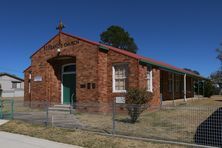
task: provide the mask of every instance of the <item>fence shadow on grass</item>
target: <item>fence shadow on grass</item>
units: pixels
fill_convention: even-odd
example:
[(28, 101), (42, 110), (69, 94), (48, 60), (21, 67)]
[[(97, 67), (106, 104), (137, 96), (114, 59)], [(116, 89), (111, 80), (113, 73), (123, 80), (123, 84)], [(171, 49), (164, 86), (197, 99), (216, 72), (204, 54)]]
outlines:
[(204, 121), (198, 126), (195, 134), (194, 139), (196, 144), (212, 146), (222, 147), (222, 106), (215, 111)]

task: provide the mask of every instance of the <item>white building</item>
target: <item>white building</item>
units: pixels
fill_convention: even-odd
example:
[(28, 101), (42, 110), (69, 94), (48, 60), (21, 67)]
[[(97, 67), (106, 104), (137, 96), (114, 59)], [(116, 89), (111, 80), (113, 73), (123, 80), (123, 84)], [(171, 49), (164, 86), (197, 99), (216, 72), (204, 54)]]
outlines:
[(3, 98), (12, 97), (24, 97), (24, 81), (23, 79), (11, 74), (5, 73), (0, 73), (0, 83), (2, 91), (2, 96)]

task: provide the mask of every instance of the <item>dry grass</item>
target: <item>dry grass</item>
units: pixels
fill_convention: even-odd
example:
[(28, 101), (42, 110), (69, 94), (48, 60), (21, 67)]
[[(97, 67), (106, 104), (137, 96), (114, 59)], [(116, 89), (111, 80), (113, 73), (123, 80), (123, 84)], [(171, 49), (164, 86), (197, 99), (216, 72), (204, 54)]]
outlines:
[(33, 125), (20, 121), (11, 121), (1, 126), (0, 125), (0, 130), (3, 131), (22, 134), (24, 135), (28, 135), (34, 137), (46, 139), (63, 143), (71, 144), (85, 147), (96, 148), (125, 148), (144, 147), (163, 148), (172, 148), (183, 147), (183, 146), (164, 144), (151, 143), (142, 141), (135, 140), (131, 140), (119, 138), (115, 138), (104, 136), (98, 135), (94, 133), (87, 132), (78, 130), (70, 130), (58, 128), (52, 128), (48, 127), (48, 128), (41, 126)]
[(187, 105), (192, 106), (207, 107), (218, 107), (222, 106), (222, 96), (213, 96), (210, 98), (203, 98), (199, 99), (191, 100), (187, 103)]
[[(163, 139), (193, 143), (193, 140), (197, 127), (213, 113), (218, 107), (222, 106), (222, 96), (215, 96), (211, 98), (207, 98), (196, 100), (191, 100), (185, 104), (186, 103), (177, 104), (177, 106), (172, 108), (161, 108), (163, 109), (155, 108), (158, 110), (153, 109), (153, 111), (147, 111), (142, 114), (141, 115), (138, 122), (134, 124), (128, 123), (127, 120), (129, 118), (126, 113), (125, 115), (117, 113), (116, 118), (116, 133), (127, 135), (143, 137)], [(110, 115), (89, 114), (85, 113), (81, 113), (76, 115), (80, 122), (85, 124), (94, 129), (102, 129), (110, 132), (112, 129), (112, 116)]]
[[(201, 99), (191, 100), (186, 103), (177, 103), (177, 107), (168, 107), (160, 109), (159, 108), (155, 108), (150, 111), (146, 111), (140, 116), (139, 121), (134, 124), (127, 122), (128, 116), (127, 114), (116, 114), (116, 133), (126, 135), (153, 138), (193, 143), (193, 138), (195, 134), (197, 127), (213, 113), (218, 107), (222, 106), (222, 96), (213, 96), (211, 99), (207, 98)], [(22, 122), (12, 121), (7, 124), (1, 127), (0, 129), (6, 131), (19, 133), (42, 138), (56, 141), (65, 143), (78, 145), (86, 147), (173, 147), (172, 145), (162, 144), (157, 144), (138, 141), (115, 138), (113, 139), (109, 137), (102, 136), (93, 134), (92, 133), (78, 130), (73, 131), (56, 128), (47, 128), (39, 126), (35, 126)], [(87, 126), (87, 128), (91, 128), (92, 130), (110, 132), (112, 131), (112, 115), (110, 114), (108, 115), (88, 113), (78, 113), (74, 115), (82, 124)], [(16, 109), (16, 110), (29, 112), (29, 108), (22, 108), (19, 104)]]

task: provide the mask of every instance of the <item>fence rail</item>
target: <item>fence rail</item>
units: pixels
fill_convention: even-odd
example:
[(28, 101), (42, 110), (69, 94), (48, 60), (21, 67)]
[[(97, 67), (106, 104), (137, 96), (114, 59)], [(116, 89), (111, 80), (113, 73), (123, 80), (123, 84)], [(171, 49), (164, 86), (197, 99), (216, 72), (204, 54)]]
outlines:
[[(218, 106), (189, 106), (185, 105), (175, 106), (155, 106), (124, 104), (108, 104), (84, 103), (74, 104), (74, 107), (67, 105), (59, 105), (55, 103), (51, 103), (44, 101), (27, 102), (21, 101), (9, 101), (2, 100), (0, 103), (0, 117), (5, 118), (11, 118), (28, 122), (34, 124), (40, 124), (46, 126), (60, 127), (65, 128), (74, 129), (78, 128), (84, 130), (98, 132), (108, 134), (114, 134), (118, 135), (159, 140), (181, 143), (195, 144), (222, 147), (222, 107)], [(132, 121), (133, 116), (137, 116), (140, 115), (136, 122)], [(10, 116), (6, 116), (8, 115), (13, 114)]]

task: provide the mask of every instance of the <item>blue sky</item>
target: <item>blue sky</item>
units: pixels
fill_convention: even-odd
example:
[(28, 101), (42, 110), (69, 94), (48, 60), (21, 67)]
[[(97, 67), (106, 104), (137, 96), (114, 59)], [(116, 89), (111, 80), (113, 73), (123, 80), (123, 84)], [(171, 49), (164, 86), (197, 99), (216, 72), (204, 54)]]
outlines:
[(118, 25), (124, 27), (134, 38), (139, 48), (138, 54), (153, 58), (183, 68), (190, 68), (199, 71), (204, 76), (208, 76), (219, 68), (220, 63), (216, 58), (217, 54), (215, 50), (222, 42), (222, 0), (114, 0), (110, 1), (106, 0), (56, 0), (50, 1), (42, 0), (21, 0), (17, 1), (3, 0), (0, 3), (0, 28), (1, 32), (0, 41), (1, 44), (0, 49), (1, 53), (0, 64), (0, 72), (8, 72), (23, 77), (23, 70), (30, 65), (30, 55), (39, 48), (57, 33), (56, 26), (61, 18), (66, 27), (63, 32), (65, 32), (95, 41), (99, 41), (99, 34), (111, 25)]

